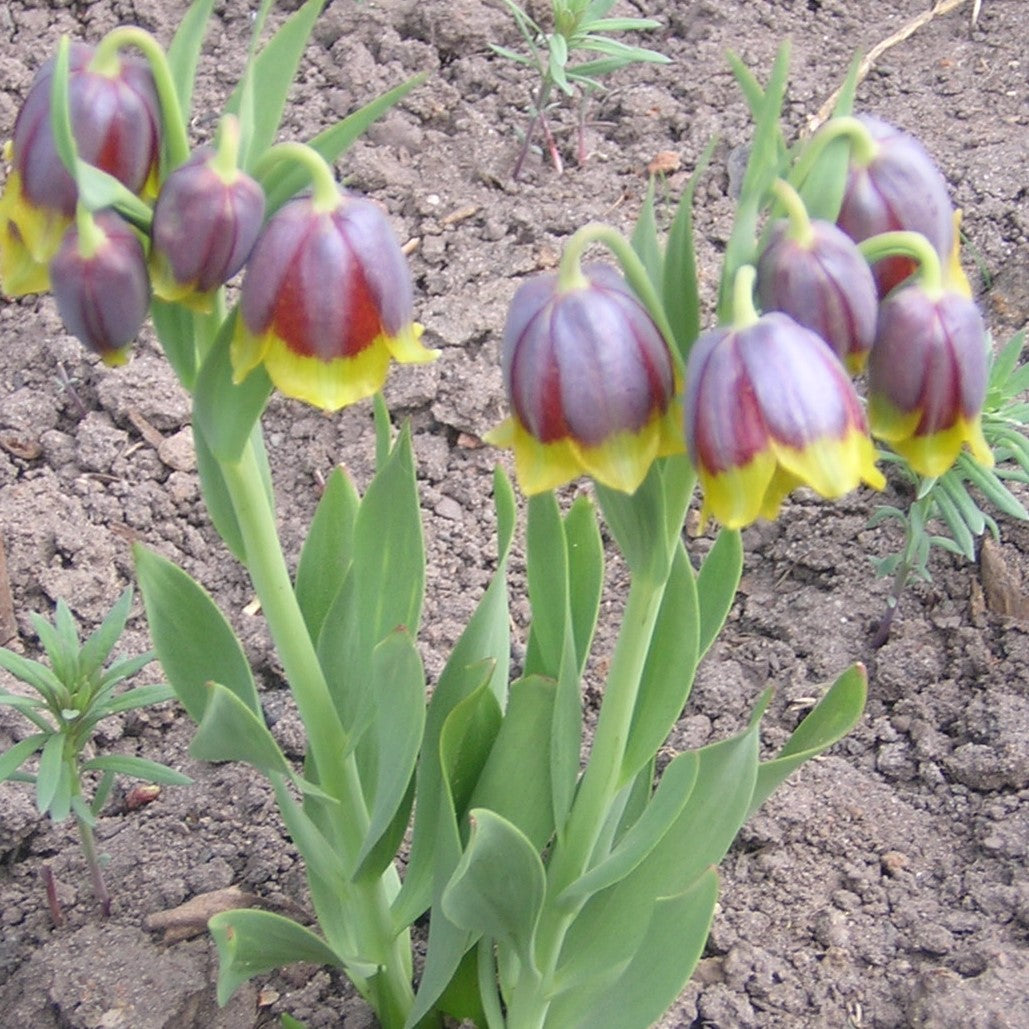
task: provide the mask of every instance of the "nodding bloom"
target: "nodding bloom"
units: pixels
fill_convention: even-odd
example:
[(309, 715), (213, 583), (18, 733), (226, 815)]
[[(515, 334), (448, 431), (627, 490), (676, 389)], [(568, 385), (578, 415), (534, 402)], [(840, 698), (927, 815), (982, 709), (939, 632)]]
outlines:
[(878, 489), (886, 484), (875, 464), (875, 450), (868, 435), (864, 413), (844, 367), (822, 339), (783, 313), (772, 312), (738, 327), (721, 328), (702, 334), (691, 349), (686, 371), (685, 432), (689, 453), (704, 492), (702, 517), (712, 516), (730, 528), (742, 527), (760, 517), (775, 518), (786, 495), (798, 485), (807, 485), (826, 498), (836, 498), (864, 483)]
[[(926, 150), (917, 139), (874, 117), (862, 115), (855, 119), (866, 129), (866, 137), (853, 148), (844, 195), (837, 223), (853, 239), (858, 242), (887, 231), (915, 231), (925, 236), (943, 260), (950, 254), (953, 243), (952, 207), (946, 182)], [(875, 263), (873, 270), (880, 296), (884, 296), (916, 269), (915, 261), (903, 256), (892, 256)]]
[(853, 240), (833, 224), (820, 219), (807, 223), (807, 231), (798, 239), (784, 220), (775, 227), (757, 265), (757, 289), (761, 307), (766, 311), (782, 311), (825, 340), (853, 375), (862, 370), (875, 337), (878, 301), (875, 284), (869, 267)]
[(126, 360), (128, 344), (136, 337), (149, 309), (150, 289), (143, 246), (133, 229), (113, 212), (105, 211), (93, 216), (84, 216), (70, 226), (50, 267), (53, 293), (65, 328), (110, 365), (120, 365)]
[(985, 330), (981, 316), (973, 300), (954, 289), (935, 291), (914, 283), (894, 292), (881, 303), (877, 338), (871, 353), (868, 370), (869, 418), (873, 434), (891, 445), (921, 476), (939, 476), (949, 469), (966, 443), (975, 458), (984, 465), (993, 465), (993, 455), (981, 432), (981, 413), (986, 393), (988, 365)]
[(261, 187), (253, 178), (232, 165), (224, 170), (213, 147), (204, 147), (195, 152), (188, 161), (171, 172), (162, 184), (153, 213), (151, 264), (155, 293), (163, 299), (171, 301), (183, 300), (203, 309), (208, 306), (209, 295), (240, 271), (251, 252), (259, 234), (264, 216), (265, 200)]
[(336, 192), (331, 204), (307, 195), (291, 200), (269, 219), (247, 262), (231, 353), (236, 381), (241, 381), (261, 363), (281, 393), (333, 411), (376, 393), (385, 382), (391, 357), (403, 363), (421, 363), (435, 359), (436, 353), (420, 344), (421, 327), (413, 322), (413, 294), (409, 268), (384, 215), (371, 201)]
[(622, 493), (635, 493), (656, 458), (684, 450), (678, 423), (678, 404), (673, 400), (676, 376), (668, 345), (646, 310), (616, 270), (603, 264), (584, 267), (572, 285), (562, 285), (557, 274), (540, 275), (522, 284), (511, 303), (503, 335), (502, 370), (512, 414), (486, 437), (489, 443), (514, 449), (516, 473), (522, 490), (529, 495), (555, 488), (584, 474)]
[[(46, 290), (48, 283), (46, 268), (75, 212), (77, 187), (55, 150), (50, 111), (55, 61), (51, 59), (40, 68), (15, 122), (13, 137), (6, 152), (12, 166), (0, 202), (0, 285), (10, 296)], [(95, 49), (82, 43), (70, 47), (68, 88), (70, 124), (80, 158), (110, 174), (137, 195), (152, 187), (158, 168), (160, 133), (159, 104), (149, 64), (139, 58), (105, 54), (101, 59)]]

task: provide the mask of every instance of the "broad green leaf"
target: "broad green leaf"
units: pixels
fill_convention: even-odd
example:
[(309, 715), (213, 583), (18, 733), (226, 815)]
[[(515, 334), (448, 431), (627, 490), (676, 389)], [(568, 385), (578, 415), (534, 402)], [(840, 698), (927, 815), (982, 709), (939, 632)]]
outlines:
[(700, 158), (679, 201), (674, 219), (668, 234), (663, 263), (663, 273), (655, 286), (660, 292), (667, 319), (675, 338), (667, 342), (675, 346), (684, 364), (700, 329), (700, 304), (697, 269), (693, 238), (693, 221), (692, 210), (696, 188), (708, 165), (714, 150), (715, 140), (708, 143)]
[(569, 629), (568, 560), (566, 539), (557, 502), (551, 491), (528, 498), (526, 555), (528, 590), (532, 619), (525, 663), (525, 675), (545, 675), (556, 680), (560, 674), (566, 633)]
[(70, 697), (67, 690), (51, 669), (40, 663), (26, 658), (6, 648), (0, 648), (0, 667), (4, 668), (18, 679), (37, 690), (46, 701), (49, 707), (56, 712), (70, 703)]
[(275, 141), (287, 98), (312, 29), (324, 5), (324, 0), (309, 0), (287, 19), (255, 58), (247, 74), (233, 92), (225, 106), (226, 113), (240, 114), (245, 89), (251, 90), (250, 118), (241, 118), (242, 126), (251, 121), (249, 137), (241, 141), (241, 164), (248, 172), (254, 163)]
[(371, 686), (376, 699), (375, 717), (358, 750), (364, 789), (370, 812), (370, 825), (357, 858), (358, 875), (369, 873), (363, 863), (381, 838), (390, 828), (408, 792), (420, 750), (425, 720), (425, 678), (420, 656), (410, 635), (405, 629), (397, 629), (376, 646), (371, 665)]
[(203, 715), (189, 748), (190, 754), (198, 760), (215, 762), (230, 761), (246, 761), (267, 775), (277, 772), (284, 775), (291, 775), (291, 768), (260, 713), (256, 713), (234, 692), (214, 680), (206, 684), (209, 697), (203, 709)]
[(514, 950), (527, 968), (535, 967), (534, 935), (546, 888), (546, 876), (542, 862), (532, 842), (513, 824), (495, 813), (485, 809), (474, 809), (470, 812), (472, 831), (468, 845), (442, 896), (442, 910), (456, 925), (473, 933), (487, 935)]
[(219, 954), (219, 970), (217, 988), (218, 1003), (224, 1006), (240, 986), (255, 975), (275, 970), (282, 966), (301, 961), (342, 968), (345, 959), (328, 946), (325, 941), (297, 922), (272, 912), (250, 909), (239, 909), (219, 913), (209, 920), (208, 925)]
[(700, 762), (696, 752), (687, 752), (677, 756), (664, 770), (657, 789), (638, 819), (622, 836), (610, 854), (562, 892), (559, 902), (585, 898), (624, 879), (657, 845), (688, 802), (698, 777)]
[(167, 52), (169, 68), (183, 115), (189, 120), (196, 69), (209, 18), (214, 5), (214, 0), (195, 0), (181, 21)]
[(132, 602), (132, 590), (130, 586), (123, 592), (98, 629), (86, 640), (81, 649), (79, 657), (80, 672), (86, 679), (90, 678), (102, 668), (125, 628)]
[(65, 736), (56, 732), (46, 740), (42, 748), (36, 775), (36, 793), (37, 807), (41, 813), (48, 812), (58, 791), (64, 760)]
[(207, 682), (219, 682), (235, 693), (241, 702), (260, 718), (260, 705), (250, 668), (239, 642), (230, 626), (206, 591), (183, 571), (156, 553), (135, 544), (133, 550), (136, 568), (156, 652), (171, 686), (194, 721), (201, 722), (209, 695)]
[(194, 393), (194, 420), (212, 453), (221, 461), (234, 463), (239, 461), (269, 398), (273, 386), (262, 365), (253, 369), (241, 383), (234, 383), (230, 347), (238, 311), (226, 318), (219, 333), (198, 372)]
[(53, 734), (40, 732), (32, 735), (14, 744), (0, 755), (0, 782), (10, 779), (26, 760), (42, 748), (52, 738), (60, 738)]
[(563, 830), (574, 799), (580, 769), (582, 746), (582, 715), (581, 680), (570, 619), (566, 614), (567, 623), (562, 659), (553, 706), (552, 726), (549, 733), (550, 747), (550, 777), (553, 809), (552, 820), (559, 833)]
[(553, 1029), (562, 1029), (566, 1026), (602, 1026), (606, 1029), (645, 1029), (656, 1024), (685, 986), (704, 950), (718, 899), (718, 877), (714, 868), (709, 868), (686, 890), (674, 896), (659, 898), (654, 905), (641, 944), (617, 979), (600, 993), (591, 989), (577, 990), (557, 998), (548, 1013), (544, 1026)]
[(581, 495), (572, 505), (563, 523), (567, 554), (571, 624), (578, 673), (580, 677), (587, 661), (595, 629), (603, 586), (604, 564), (603, 545), (593, 505), (587, 497)]
[(680, 542), (676, 546), (668, 582), (665, 588), (643, 670), (622, 763), (621, 783), (626, 785), (655, 754), (680, 716), (691, 689), (698, 659), (699, 620), (697, 586), (691, 565)]
[(194, 316), (184, 305), (166, 302), (155, 297), (151, 302), (150, 312), (154, 327), (163, 351), (180, 382), (187, 391), (192, 392), (195, 382), (197, 370), (197, 354), (194, 330)]
[(632, 248), (640, 259), (655, 290), (661, 290), (664, 274), (664, 259), (659, 243), (654, 204), (654, 180), (652, 176), (648, 181), (647, 190), (631, 239)]
[(789, 774), (803, 763), (830, 746), (851, 730), (861, 717), (867, 693), (867, 675), (863, 665), (855, 664), (845, 671), (830, 688), (818, 704), (799, 725), (775, 759), (760, 763), (748, 814), (756, 811)]
[(743, 548), (739, 531), (722, 528), (697, 573), (696, 589), (699, 601), (699, 632), (698, 659), (705, 654), (720, 632), (736, 595), (743, 566)]
[(103, 755), (81, 763), (83, 770), (109, 771), (149, 782), (171, 785), (188, 785), (193, 782), (189, 777), (162, 764), (142, 758), (123, 755)]
[(328, 478), (302, 549), (296, 575), (295, 593), (311, 639), (316, 640), (327, 613), (338, 592), (353, 552), (354, 527), (360, 499), (350, 478), (341, 467), (336, 467)]
[(486, 808), (504, 818), (519, 829), (538, 850), (542, 850), (554, 831), (551, 800), (551, 778), (548, 763), (542, 759), (548, 748), (556, 693), (555, 682), (534, 675), (512, 684), (507, 708), (489, 756), (472, 793), (470, 807)]
[(665, 578), (670, 557), (666, 530), (666, 504), (660, 462), (655, 462), (641, 485), (634, 494), (629, 495), (597, 483), (594, 488), (605, 521), (620, 550), (634, 574), (660, 580)]

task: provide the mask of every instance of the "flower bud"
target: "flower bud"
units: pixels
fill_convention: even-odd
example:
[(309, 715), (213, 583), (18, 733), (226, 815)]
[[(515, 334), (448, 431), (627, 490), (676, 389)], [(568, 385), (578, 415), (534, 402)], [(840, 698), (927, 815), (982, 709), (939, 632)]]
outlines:
[(242, 268), (255, 244), (263, 222), (265, 203), (263, 191), (254, 179), (237, 168), (226, 174), (218, 170), (216, 153), (212, 147), (204, 147), (193, 154), (187, 162), (171, 172), (163, 183), (154, 209), (152, 227), (152, 265), (155, 293), (163, 299), (175, 301), (194, 294), (208, 294), (224, 284)]
[(852, 239), (828, 221), (811, 221), (807, 239), (798, 240), (791, 236), (787, 222), (776, 225), (757, 266), (757, 291), (762, 308), (767, 311), (782, 311), (825, 340), (853, 374), (861, 371), (875, 337), (878, 301), (875, 284), (869, 267)]
[(268, 220), (247, 263), (231, 352), (236, 381), (241, 381), (261, 362), (277, 388), (286, 394), (331, 411), (376, 393), (384, 385), (391, 356), (402, 363), (431, 361), (437, 355), (419, 342), (422, 327), (413, 323), (413, 294), (409, 268), (382, 212), (370, 201), (338, 193), (332, 207), (307, 195), (288, 202)]
[(125, 348), (135, 338), (145, 319), (149, 307), (150, 293), (145, 256), (140, 240), (130, 226), (112, 212), (106, 210), (87, 220), (83, 231), (77, 223), (70, 226), (50, 267), (52, 290), (63, 322), (67, 331), (113, 366), (126, 360)]
[[(53, 136), (50, 111), (55, 61), (51, 59), (40, 68), (15, 122), (10, 152), (12, 167), (0, 204), (0, 273), (5, 291), (12, 294), (46, 288), (46, 273), (28, 274), (26, 261), (45, 266), (56, 251), (63, 234), (74, 213), (77, 196), (75, 183), (59, 158)], [(159, 105), (149, 64), (137, 58), (117, 56), (112, 66), (93, 68), (95, 49), (82, 43), (70, 47), (68, 89), (70, 123), (80, 158), (114, 176), (134, 193), (142, 192), (150, 177), (156, 174), (159, 155)]]
[(529, 495), (552, 489), (584, 474), (607, 486), (630, 494), (636, 491), (656, 458), (683, 450), (674, 395), (675, 375), (669, 347), (647, 312), (617, 271), (603, 264), (584, 267), (580, 282), (563, 288), (556, 273), (536, 277), (521, 285), (511, 304), (503, 336), (502, 369), (512, 415), (485, 438), (493, 444), (514, 449), (517, 478), (524, 492)]
[[(871, 156), (867, 159), (853, 158), (838, 219), (839, 226), (857, 242), (888, 231), (915, 231), (925, 236), (943, 260), (950, 254), (953, 243), (952, 207), (946, 182), (922, 144), (913, 137), (874, 117), (863, 115), (857, 119), (868, 129), (872, 141)], [(877, 261), (873, 269), (880, 296), (884, 296), (914, 271), (916, 266), (910, 258), (897, 256)]]
[(742, 327), (721, 328), (702, 334), (692, 348), (686, 370), (685, 431), (689, 453), (704, 492), (703, 518), (711, 514), (729, 528), (741, 527), (760, 517), (771, 519), (777, 515), (783, 499), (797, 485), (806, 484), (824, 497), (837, 498), (863, 482), (878, 489), (886, 483), (875, 465), (875, 450), (869, 437), (861, 404), (842, 365), (822, 339), (784, 314), (773, 311)]
[(981, 432), (981, 412), (986, 392), (988, 365), (985, 328), (977, 306), (967, 297), (952, 290), (934, 294), (916, 283), (892, 293), (881, 304), (877, 336), (869, 361), (869, 418), (873, 434), (889, 443), (921, 476), (939, 476), (951, 467), (965, 442), (979, 463), (993, 465), (993, 455)]

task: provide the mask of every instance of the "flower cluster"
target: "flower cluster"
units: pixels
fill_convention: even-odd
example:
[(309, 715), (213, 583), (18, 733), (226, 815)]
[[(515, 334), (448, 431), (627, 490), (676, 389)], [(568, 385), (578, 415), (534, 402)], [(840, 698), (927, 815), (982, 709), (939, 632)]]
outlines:
[[(409, 270), (383, 213), (375, 204), (341, 192), (324, 160), (306, 146), (283, 145), (296, 164), (308, 167), (314, 195), (300, 195), (269, 214), (262, 184), (239, 165), (240, 125), (231, 114), (222, 119), (216, 143), (188, 152), (171, 144), (168, 128), (181, 118), (176, 99), (153, 69), (166, 59), (162, 51), (134, 37), (128, 42), (145, 47), (147, 60), (122, 54), (123, 39), (115, 31), (95, 47), (77, 43), (69, 48), (66, 80), (57, 83), (55, 58), (43, 64), (31, 87), (5, 152), (10, 168), (0, 200), (0, 290), (11, 296), (52, 290), (66, 329), (110, 365), (121, 364), (148, 315), (153, 297), (200, 311), (211, 310), (216, 292), (246, 267), (231, 353), (238, 381), (262, 363), (274, 384), (286, 394), (332, 410), (372, 394), (383, 386), (391, 357), (401, 361), (430, 361), (435, 354), (419, 343), (420, 327), (413, 322), (413, 293)], [(107, 173), (139, 202), (137, 207), (87, 207), (76, 171), (79, 164)], [(62, 148), (60, 119), (55, 119), (55, 87), (65, 87), (69, 137)]]
[[(515, 295), (504, 334), (503, 371), (513, 413), (490, 438), (514, 448), (519, 482), (531, 494), (586, 475), (629, 494), (639, 486), (655, 458), (686, 447), (704, 493), (704, 511), (731, 528), (776, 515), (786, 495), (799, 484), (836, 499), (861, 484), (883, 488), (872, 436), (892, 446), (919, 475), (938, 476), (951, 466), (966, 443), (980, 463), (993, 463), (979, 425), (986, 385), (987, 348), (983, 324), (957, 260), (957, 222), (941, 175), (917, 140), (875, 119), (846, 117), (831, 121), (812, 147), (846, 135), (852, 146), (837, 223), (810, 218), (796, 189), (778, 180), (772, 190), (786, 218), (770, 220), (754, 260), (736, 275), (731, 322), (687, 342), (682, 401), (672, 392), (673, 340), (665, 337), (613, 268), (578, 273), (574, 254), (564, 274), (541, 276), (523, 285)], [(867, 412), (849, 377), (868, 369)], [(681, 408), (682, 422), (671, 430), (668, 414)]]

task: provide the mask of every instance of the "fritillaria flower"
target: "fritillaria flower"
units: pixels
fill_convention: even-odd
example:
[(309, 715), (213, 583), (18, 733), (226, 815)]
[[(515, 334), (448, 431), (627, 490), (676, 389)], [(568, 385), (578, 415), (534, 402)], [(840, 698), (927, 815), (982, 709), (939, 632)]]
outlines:
[(231, 352), (236, 381), (241, 381), (261, 363), (275, 385), (284, 394), (333, 411), (376, 393), (386, 381), (390, 357), (403, 363), (423, 363), (437, 356), (418, 341), (422, 328), (414, 323), (412, 285), (408, 265), (383, 213), (372, 202), (332, 190), (331, 201), (319, 196), (301, 196), (287, 203), (268, 220), (247, 263)]
[[(46, 267), (74, 214), (77, 195), (75, 183), (59, 158), (54, 141), (50, 110), (55, 63), (52, 59), (42, 66), (17, 117), (7, 154), (12, 166), (0, 202), (0, 284), (10, 296), (47, 289)], [(160, 134), (159, 105), (149, 64), (137, 58), (100, 52), (82, 43), (70, 47), (68, 88), (70, 124), (80, 158), (110, 174), (136, 194), (143, 192), (157, 172)]]
[(53, 294), (66, 329), (110, 365), (118, 365), (126, 360), (128, 344), (135, 338), (149, 310), (150, 288), (143, 246), (133, 229), (113, 212), (105, 211), (93, 216), (83, 215), (70, 226), (50, 267)]
[[(953, 243), (952, 207), (945, 180), (920, 142), (913, 137), (874, 117), (863, 115), (855, 119), (865, 130), (863, 137), (856, 135), (838, 225), (857, 242), (888, 231), (915, 231), (926, 237), (942, 260), (950, 254)], [(876, 262), (873, 269), (880, 296), (884, 296), (914, 271), (917, 265), (909, 257), (895, 256)]]
[(243, 267), (258, 237), (264, 216), (265, 200), (260, 184), (229, 161), (227, 167), (213, 147), (204, 147), (194, 153), (187, 162), (171, 172), (162, 185), (153, 213), (151, 264), (155, 294), (168, 301), (184, 300), (202, 308), (207, 306), (208, 295), (225, 283)]
[(760, 517), (775, 518), (786, 495), (798, 485), (807, 485), (826, 498), (836, 498), (864, 483), (882, 489), (884, 478), (875, 465), (875, 450), (867, 432), (864, 411), (843, 366), (822, 339), (783, 313), (773, 312), (735, 326), (702, 333), (691, 350), (686, 373), (685, 430), (688, 449), (704, 493), (703, 517), (711, 515), (728, 527), (741, 527)]
[(916, 282), (892, 293), (881, 303), (877, 337), (869, 362), (869, 418), (873, 434), (887, 442), (922, 476), (939, 476), (952, 466), (965, 442), (978, 462), (992, 466), (993, 455), (981, 432), (981, 413), (986, 391), (988, 358), (983, 320), (973, 300), (954, 289), (932, 290)]
[(666, 343), (647, 311), (616, 270), (603, 264), (584, 267), (567, 286), (554, 274), (539, 275), (523, 284), (514, 296), (505, 325), (502, 348), (502, 371), (512, 414), (486, 437), (491, 444), (514, 449), (516, 472), (522, 490), (529, 495), (555, 488), (584, 474), (625, 494), (637, 491), (655, 458), (684, 450), (678, 426), (673, 360)]

